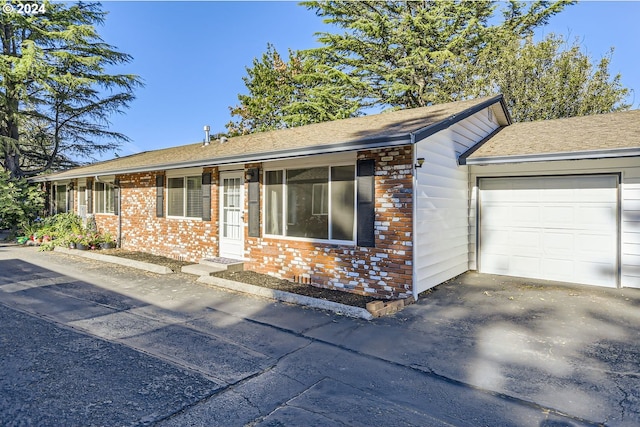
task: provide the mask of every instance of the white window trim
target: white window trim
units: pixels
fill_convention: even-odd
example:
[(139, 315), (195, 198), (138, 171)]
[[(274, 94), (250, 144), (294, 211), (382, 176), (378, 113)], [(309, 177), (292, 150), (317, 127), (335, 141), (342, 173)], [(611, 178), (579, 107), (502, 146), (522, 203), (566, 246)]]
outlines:
[(268, 161), (263, 162), (263, 170), (277, 170), (298, 168), (307, 167), (336, 166), (346, 166), (356, 164), (357, 158), (357, 152), (343, 152), (341, 153), (337, 153), (318, 155), (308, 156), (291, 159)]
[(69, 202), (68, 204), (69, 189), (70, 181), (59, 181), (54, 184), (56, 188), (55, 191), (55, 195), (56, 199), (55, 201), (56, 215), (57, 213), (61, 213), (63, 212), (59, 212), (59, 209), (57, 201), (58, 195), (59, 194), (58, 187), (63, 186), (65, 186), (65, 192), (64, 190), (65, 197), (64, 210), (65, 214), (69, 210), (67, 209)]
[(192, 169), (183, 169), (180, 171), (191, 171), (191, 175), (182, 175), (174, 173), (171, 174), (167, 173), (165, 187), (166, 194), (165, 207), (167, 214), (167, 219), (186, 220), (201, 220), (202, 216), (169, 215), (169, 179), (183, 178), (183, 184), (182, 188), (183, 192), (183, 213), (187, 213), (187, 191), (186, 178), (196, 178), (201, 181), (202, 177), (202, 169), (200, 168), (200, 173), (194, 173)]
[[(328, 228), (330, 231), (332, 226), (331, 203), (331, 197), (332, 183), (330, 169), (332, 167), (347, 166), (354, 166), (354, 213), (353, 236), (353, 240), (326, 239), (289, 236), (284, 235), (285, 230), (283, 230), (283, 235), (270, 234), (266, 233), (266, 223), (267, 213), (264, 199), (261, 204), (262, 216), (263, 220), (261, 225), (262, 231), (262, 235), (266, 238), (295, 241), (356, 246), (357, 216), (357, 166), (354, 154), (353, 160), (345, 160), (342, 152), (337, 154), (341, 156), (342, 161), (324, 164), (318, 162), (311, 164), (290, 161), (283, 161), (273, 162), (263, 169), (263, 178), (262, 182), (266, 184), (266, 172), (283, 170), (282, 197), (283, 226), (286, 230), (288, 211), (287, 212), (286, 169), (300, 169), (301, 166), (318, 167), (325, 167), (329, 169), (328, 190)], [(320, 157), (325, 161), (329, 157), (334, 158), (338, 155), (329, 155)]]
[(92, 190), (93, 208), (93, 215), (115, 215), (115, 205), (114, 208), (114, 212), (98, 212), (98, 199), (100, 196), (103, 200), (104, 207), (107, 205), (107, 197), (108, 191), (100, 191), (96, 190), (96, 184), (103, 184), (105, 189), (109, 187), (111, 190), (111, 196), (113, 199), (113, 191), (115, 191), (112, 183), (107, 182), (100, 180), (102, 181), (94, 181)]
[[(76, 214), (84, 218), (87, 216), (87, 182), (86, 178), (82, 178), (77, 180), (77, 192), (76, 190), (77, 198), (77, 205), (75, 208)], [(84, 204), (81, 204), (81, 198), (84, 198)], [(84, 192), (79, 191), (83, 187), (85, 188)], [(84, 210), (81, 208), (84, 207)]]

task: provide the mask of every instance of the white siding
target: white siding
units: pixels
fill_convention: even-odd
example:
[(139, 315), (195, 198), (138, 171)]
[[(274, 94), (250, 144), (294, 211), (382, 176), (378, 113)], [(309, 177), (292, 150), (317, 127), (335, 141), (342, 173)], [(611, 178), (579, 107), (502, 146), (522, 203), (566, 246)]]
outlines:
[(469, 234), (468, 220), (469, 204), (469, 178), (467, 166), (458, 166), (457, 160), (459, 156), (495, 130), (498, 126), (494, 121), (490, 121), (487, 108), (417, 143), (415, 153), (416, 158), (424, 158), (425, 162), (422, 168), (416, 168), (415, 184), (414, 253), (414, 296), (421, 292), (468, 270)]
[(621, 286), (640, 288), (640, 167), (629, 169), (623, 175), (623, 179), (621, 191), (621, 200), (622, 201), (621, 218)]
[(470, 238), (469, 269), (473, 270), (477, 269), (476, 237), (477, 233), (477, 186), (478, 178), (483, 177), (532, 176), (579, 174), (592, 174), (621, 173), (620, 196), (620, 241), (619, 245), (620, 261), (620, 286), (625, 287), (633, 287), (640, 288), (640, 163), (637, 158), (619, 158), (615, 159), (602, 159), (571, 161), (536, 162), (500, 165), (470, 166), (471, 177), (470, 182), (471, 197), (469, 214)]

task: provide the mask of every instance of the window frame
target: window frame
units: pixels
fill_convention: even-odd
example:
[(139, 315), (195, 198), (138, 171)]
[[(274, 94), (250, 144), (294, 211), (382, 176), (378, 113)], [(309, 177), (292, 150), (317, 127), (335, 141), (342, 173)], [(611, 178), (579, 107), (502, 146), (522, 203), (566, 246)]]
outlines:
[[(328, 216), (330, 203), (329, 201), (330, 197), (330, 184), (331, 179), (329, 176), (327, 183), (312, 183), (312, 199), (311, 214), (315, 216)], [(320, 193), (319, 202), (316, 198), (316, 189), (320, 187)], [(319, 204), (319, 208), (317, 211), (316, 208)]]
[(88, 203), (87, 196), (87, 186), (86, 181), (82, 181), (78, 183), (77, 195), (78, 199), (77, 206), (76, 211), (77, 209), (77, 214), (83, 218), (87, 217), (87, 207)]
[[(203, 204), (202, 197), (203, 199), (202, 186), (202, 172), (196, 173), (196, 172), (179, 175), (171, 174), (166, 176), (165, 187), (166, 194), (165, 201), (166, 217), (173, 219), (187, 219), (191, 220), (196, 219), (202, 219), (203, 215)], [(171, 212), (170, 205), (170, 192), (172, 189), (170, 185), (171, 180), (176, 180), (179, 179), (183, 181), (180, 187), (182, 191), (182, 215), (173, 215), (169, 213)], [(200, 207), (200, 211), (199, 216), (188, 216), (189, 200), (189, 191), (188, 184), (189, 180), (195, 181), (199, 187), (199, 195), (196, 197)]]
[[(314, 216), (325, 216), (328, 218), (327, 231), (329, 238), (304, 237), (292, 236), (286, 235), (287, 227), (290, 217), (288, 205), (287, 170), (298, 170), (302, 166), (295, 164), (285, 164), (264, 168), (262, 172), (263, 176), (263, 197), (266, 197), (267, 181), (267, 172), (282, 171), (282, 183), (276, 185), (280, 185), (281, 203), (281, 220), (282, 234), (273, 234), (267, 233), (267, 223), (270, 219), (266, 199), (263, 200), (262, 207), (262, 218), (264, 218), (262, 225), (262, 233), (265, 238), (281, 239), (332, 244), (350, 245), (355, 246), (357, 239), (357, 163), (353, 160), (348, 160), (328, 163), (317, 163), (307, 166), (311, 168), (326, 168), (328, 173), (327, 183), (312, 183), (312, 189), (317, 185), (327, 185), (326, 213), (313, 213)], [(332, 213), (332, 167), (349, 166), (353, 168), (353, 215), (352, 238), (348, 240), (332, 238), (332, 228), (333, 224)], [(312, 197), (312, 213), (313, 211), (313, 195)]]
[[(106, 182), (93, 181), (93, 214), (110, 215), (115, 215), (114, 190), (115, 192), (114, 186)], [(102, 205), (102, 210), (99, 210), (100, 201)], [(98, 190), (97, 186), (102, 186), (102, 190)], [(111, 206), (110, 210), (107, 210), (107, 206)]]
[[(55, 214), (62, 213), (68, 213), (68, 201), (69, 193), (68, 191), (69, 187), (69, 183), (64, 182), (62, 183), (55, 183), (55, 198), (54, 202), (55, 210)], [(61, 211), (59, 204), (58, 205), (59, 200), (58, 200), (60, 193), (64, 193), (64, 203)], [(64, 187), (64, 191), (59, 191), (60, 187)]]

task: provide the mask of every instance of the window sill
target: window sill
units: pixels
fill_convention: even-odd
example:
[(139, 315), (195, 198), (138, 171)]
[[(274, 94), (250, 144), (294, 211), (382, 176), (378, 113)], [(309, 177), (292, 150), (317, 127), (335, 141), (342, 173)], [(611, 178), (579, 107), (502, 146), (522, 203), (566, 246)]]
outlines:
[(202, 218), (200, 217), (193, 217), (175, 216), (168, 216), (167, 214), (166, 218), (168, 219), (175, 220), (192, 221), (197, 220), (202, 221)]
[(267, 239), (280, 240), (294, 241), (303, 242), (331, 245), (352, 246), (356, 246), (356, 242), (353, 240), (335, 240), (315, 238), (298, 237), (290, 236), (273, 235), (269, 234), (264, 234), (263, 238)]

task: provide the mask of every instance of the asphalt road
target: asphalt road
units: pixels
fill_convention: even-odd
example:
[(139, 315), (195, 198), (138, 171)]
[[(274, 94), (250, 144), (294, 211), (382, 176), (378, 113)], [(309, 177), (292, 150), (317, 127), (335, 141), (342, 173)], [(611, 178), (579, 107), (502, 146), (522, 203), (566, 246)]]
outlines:
[(495, 276), (468, 275), (459, 282), (441, 285), (435, 292), (392, 317), (366, 321), (205, 287), (183, 273), (163, 276), (56, 253), (42, 253), (30, 248), (0, 247), (0, 426), (118, 426), (141, 425), (178, 426), (373, 426), (524, 426), (561, 427), (591, 425), (640, 425), (640, 291), (561, 286), (528, 282), (507, 281)]

